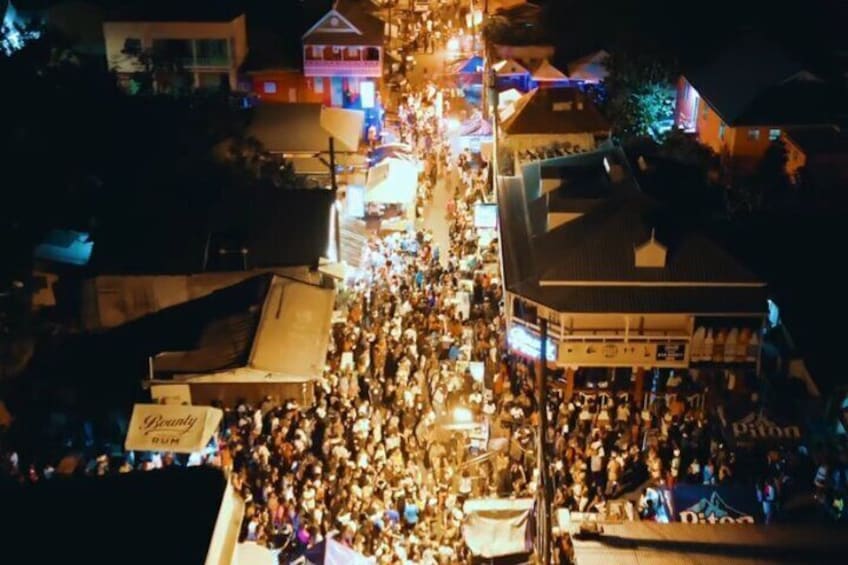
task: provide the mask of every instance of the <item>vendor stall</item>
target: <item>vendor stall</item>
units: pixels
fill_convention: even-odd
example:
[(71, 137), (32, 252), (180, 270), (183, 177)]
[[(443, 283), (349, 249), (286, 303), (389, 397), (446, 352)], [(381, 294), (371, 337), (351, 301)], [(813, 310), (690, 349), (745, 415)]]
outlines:
[(456, 145), (453, 149), (457, 153), (468, 149), (474, 156), (479, 155), (482, 159), (487, 161), (491, 159), (492, 139), (493, 131), (492, 124), (482, 116), (481, 112), (475, 112), (471, 117), (461, 123), (459, 127), (459, 134), (457, 138)]
[(519, 63), (513, 59), (504, 59), (493, 64), (491, 69), (495, 72), (496, 78), (496, 88), (500, 89), (517, 88), (525, 91), (529, 90), (529, 85), (530, 71)]
[(405, 230), (414, 222), (419, 170), (417, 163), (404, 159), (390, 157), (381, 161), (369, 170), (366, 185), (365, 199), (367, 216), (379, 218), (381, 222), (381, 229), (387, 230), (398, 229)]

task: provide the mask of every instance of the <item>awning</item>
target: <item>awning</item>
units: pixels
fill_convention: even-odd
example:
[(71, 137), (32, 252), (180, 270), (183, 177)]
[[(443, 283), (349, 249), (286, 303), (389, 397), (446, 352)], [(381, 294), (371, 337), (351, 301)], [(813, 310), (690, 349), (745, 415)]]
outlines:
[(369, 170), (366, 185), (366, 193), (365, 200), (369, 202), (389, 204), (396, 203), (409, 204), (415, 202), (418, 180), (418, 169), (417, 165), (408, 161), (394, 158), (386, 158)]
[(325, 366), (335, 295), (334, 290), (298, 282), (272, 285), (266, 299), (248, 362), (248, 368), (277, 375), (291, 375), (304, 381), (320, 378)]
[(125, 443), (126, 450), (147, 451), (167, 451), (181, 453), (193, 453), (201, 451), (205, 448), (221, 421), (224, 412), (217, 408), (192, 406), (144, 404), (135, 404)]

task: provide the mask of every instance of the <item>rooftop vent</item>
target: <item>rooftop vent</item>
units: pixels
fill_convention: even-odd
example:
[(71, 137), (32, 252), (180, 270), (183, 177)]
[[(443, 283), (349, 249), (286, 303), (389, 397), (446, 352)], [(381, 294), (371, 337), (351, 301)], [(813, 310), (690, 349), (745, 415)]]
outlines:
[(655, 239), (655, 232), (652, 228), (650, 240), (634, 248), (635, 264), (636, 268), (663, 268), (666, 266), (667, 248)]

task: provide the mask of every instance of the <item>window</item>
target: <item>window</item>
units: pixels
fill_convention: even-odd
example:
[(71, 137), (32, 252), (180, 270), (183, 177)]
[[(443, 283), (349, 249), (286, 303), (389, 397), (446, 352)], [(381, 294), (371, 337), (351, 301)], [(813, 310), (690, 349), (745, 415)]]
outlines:
[(317, 94), (323, 94), (324, 91), (323, 86), (323, 79), (324, 78), (320, 77), (314, 79), (314, 92)]
[(704, 102), (702, 110), (702, 120), (707, 120), (709, 116), (709, 106), (707, 106)]
[(368, 61), (380, 61), (380, 52), (379, 48), (370, 47), (366, 49), (366, 54), (365, 59)]
[(192, 63), (192, 46), (190, 40), (155, 39), (153, 42), (153, 49), (154, 53), (169, 63), (174, 63), (186, 65)]
[(759, 128), (749, 128), (747, 134), (748, 139), (752, 141), (758, 141), (760, 138), (760, 132)]
[(226, 39), (199, 39), (195, 41), (196, 64), (200, 65), (213, 66), (227, 65), (229, 62), (228, 43)]
[(130, 55), (136, 55), (140, 54), (142, 50), (142, 46), (141, 39), (137, 38), (126, 38), (124, 44), (123, 53)]
[(277, 86), (276, 82), (272, 81), (267, 81), (263, 83), (263, 92), (267, 94), (275, 94), (277, 91)]
[(781, 134), (781, 130), (779, 129), (770, 129), (769, 132), (769, 140), (771, 141), (775, 141), (779, 138)]
[(723, 141), (725, 136), (726, 125), (722, 122), (719, 127), (719, 138), (722, 142)]

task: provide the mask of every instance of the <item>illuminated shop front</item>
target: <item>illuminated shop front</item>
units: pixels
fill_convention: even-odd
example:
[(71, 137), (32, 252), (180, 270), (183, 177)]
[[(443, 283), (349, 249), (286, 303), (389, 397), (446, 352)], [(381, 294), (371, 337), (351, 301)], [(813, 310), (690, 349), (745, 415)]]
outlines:
[(767, 307), (764, 284), (728, 254), (702, 235), (685, 231), (639, 188), (618, 148), (534, 162), (524, 166), (517, 177), (499, 177), (498, 200), (509, 348), (512, 354), (538, 360), (543, 319), (548, 331), (547, 360), (555, 378), (564, 384), (569, 394), (634, 394), (639, 402), (663, 395), (689, 394), (722, 379), (726, 371), (756, 374)]

